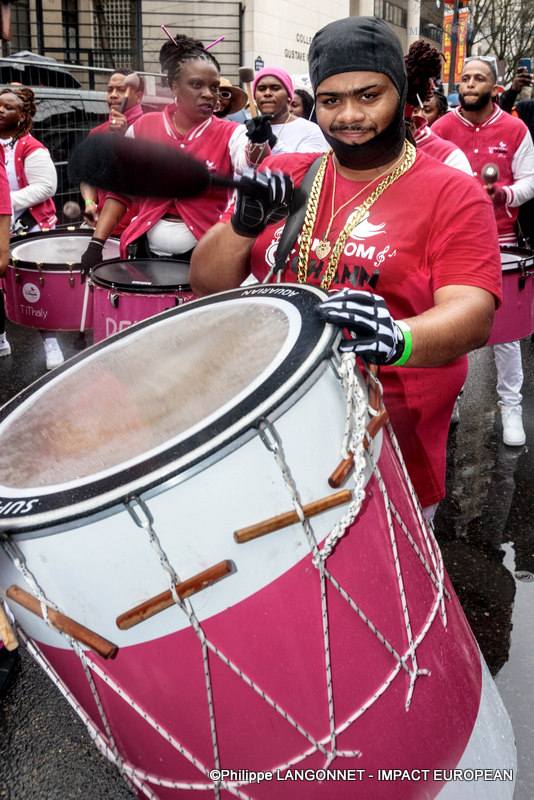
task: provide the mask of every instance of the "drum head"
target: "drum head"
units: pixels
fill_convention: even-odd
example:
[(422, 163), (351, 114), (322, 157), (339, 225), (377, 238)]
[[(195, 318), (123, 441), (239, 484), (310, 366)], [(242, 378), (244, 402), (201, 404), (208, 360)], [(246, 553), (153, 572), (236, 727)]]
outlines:
[[(22, 267), (35, 269), (38, 264), (48, 270), (65, 270), (69, 264), (79, 265), (83, 254), (86, 250), (93, 231), (82, 231), (78, 230), (74, 232), (51, 232), (19, 237), (11, 242), (10, 251), (12, 260)], [(119, 257), (119, 239), (109, 238), (104, 246), (103, 251), (103, 260)]]
[(340, 330), (323, 322), (315, 308), (326, 295), (321, 289), (293, 284), (247, 287), (194, 301), (132, 326), (108, 342), (102, 342), (41, 379), (11, 401), (0, 412), (0, 528), (25, 529), (54, 524), (104, 509), (135, 493), (161, 487), (167, 480), (183, 480), (186, 473), (208, 457), (217, 460), (225, 448), (235, 447), (255, 434), (258, 421), (264, 417), (275, 419), (305, 391), (307, 385), (329, 367), (328, 356)]
[(515, 247), (500, 247), (502, 271), (507, 271), (531, 267), (534, 265), (534, 251), (523, 248)]
[(91, 269), (91, 278), (94, 283), (105, 288), (120, 290), (127, 292), (156, 293), (172, 292), (182, 288), (189, 288), (189, 272), (190, 266), (188, 262), (166, 259), (150, 259), (128, 260), (112, 259)]

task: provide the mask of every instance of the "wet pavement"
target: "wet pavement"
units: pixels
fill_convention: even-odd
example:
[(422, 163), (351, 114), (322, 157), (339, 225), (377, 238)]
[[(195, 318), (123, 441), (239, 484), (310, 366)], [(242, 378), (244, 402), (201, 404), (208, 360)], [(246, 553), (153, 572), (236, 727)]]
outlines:
[[(534, 393), (534, 344), (524, 339), (522, 346), (525, 374), (523, 407), (527, 446), (512, 449), (502, 444), (502, 430), (495, 389), (496, 377), (492, 351), (488, 347), (471, 354), (469, 375), (462, 398), (459, 424), (451, 430), (448, 446), (447, 497), (436, 514), (436, 530), (447, 569), (512, 720), (518, 747), (518, 774), (514, 800), (531, 800), (534, 796), (534, 767), (531, 756), (534, 722), (532, 691), (534, 675)], [(134, 797), (117, 771), (97, 752), (80, 720), (38, 666), (22, 651), (22, 668), (0, 704), (0, 798), (15, 800), (102, 800), (121, 800)], [(38, 331), (8, 324), (8, 336), (14, 356), (0, 359), (0, 405), (45, 372), (44, 350)], [(61, 333), (57, 336), (66, 357), (77, 354), (75, 333)]]

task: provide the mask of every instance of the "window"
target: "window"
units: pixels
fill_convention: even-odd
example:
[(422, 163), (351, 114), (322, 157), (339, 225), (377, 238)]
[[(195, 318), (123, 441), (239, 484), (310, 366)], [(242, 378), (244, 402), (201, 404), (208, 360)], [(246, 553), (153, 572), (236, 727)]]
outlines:
[(78, 63), (80, 58), (79, 51), (78, 11), (76, 0), (63, 0), (62, 5), (62, 16), (63, 38), (65, 53), (65, 62)]
[(387, 0), (374, 0), (374, 15), (381, 18), (385, 21), (402, 28), (406, 28), (407, 22), (407, 11), (401, 7)]

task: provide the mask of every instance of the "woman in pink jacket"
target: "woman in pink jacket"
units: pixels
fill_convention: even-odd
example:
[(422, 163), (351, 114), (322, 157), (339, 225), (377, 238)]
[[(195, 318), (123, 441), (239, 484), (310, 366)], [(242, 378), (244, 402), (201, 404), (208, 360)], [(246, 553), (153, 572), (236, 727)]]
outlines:
[[(56, 211), (53, 199), (57, 186), (57, 174), (48, 149), (32, 135), (33, 117), (36, 112), (35, 97), (33, 91), (26, 87), (14, 87), (0, 90), (0, 141), (3, 147), (5, 167), (9, 184), (12, 209), (11, 233), (15, 235), (22, 233), (31, 233), (54, 228), (57, 221)], [(51, 369), (64, 361), (56, 337), (43, 333), (47, 369)], [(3, 307), (0, 312), (3, 317)]]

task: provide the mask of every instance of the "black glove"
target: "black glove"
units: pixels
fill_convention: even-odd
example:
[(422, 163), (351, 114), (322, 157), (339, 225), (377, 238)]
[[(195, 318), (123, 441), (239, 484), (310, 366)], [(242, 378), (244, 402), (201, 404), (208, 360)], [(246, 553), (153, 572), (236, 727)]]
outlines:
[(93, 237), (90, 241), (88, 247), (81, 257), (80, 263), (81, 265), (81, 283), (84, 283), (91, 268), (100, 263), (102, 260), (103, 247), (106, 241)]
[(285, 218), (289, 212), (289, 206), (294, 195), (294, 189), (291, 177), (277, 170), (266, 169), (262, 171), (255, 171), (251, 168), (246, 168), (239, 182), (233, 214), (231, 218), (231, 224), (236, 233), (244, 236), (255, 237), (271, 222), (279, 221)]
[(268, 142), (271, 148), (276, 144), (277, 138), (272, 130), (270, 122), (273, 118), (274, 114), (264, 114), (245, 120), (246, 134), (252, 144), (261, 144)]
[(346, 288), (332, 296), (318, 306), (318, 312), (328, 322), (346, 328), (355, 334), (355, 338), (345, 339), (340, 345), (341, 352), (354, 352), (370, 364), (385, 364), (397, 361), (402, 355), (405, 346), (404, 337), (392, 318), (385, 302), (381, 296), (365, 291), (354, 290)]

